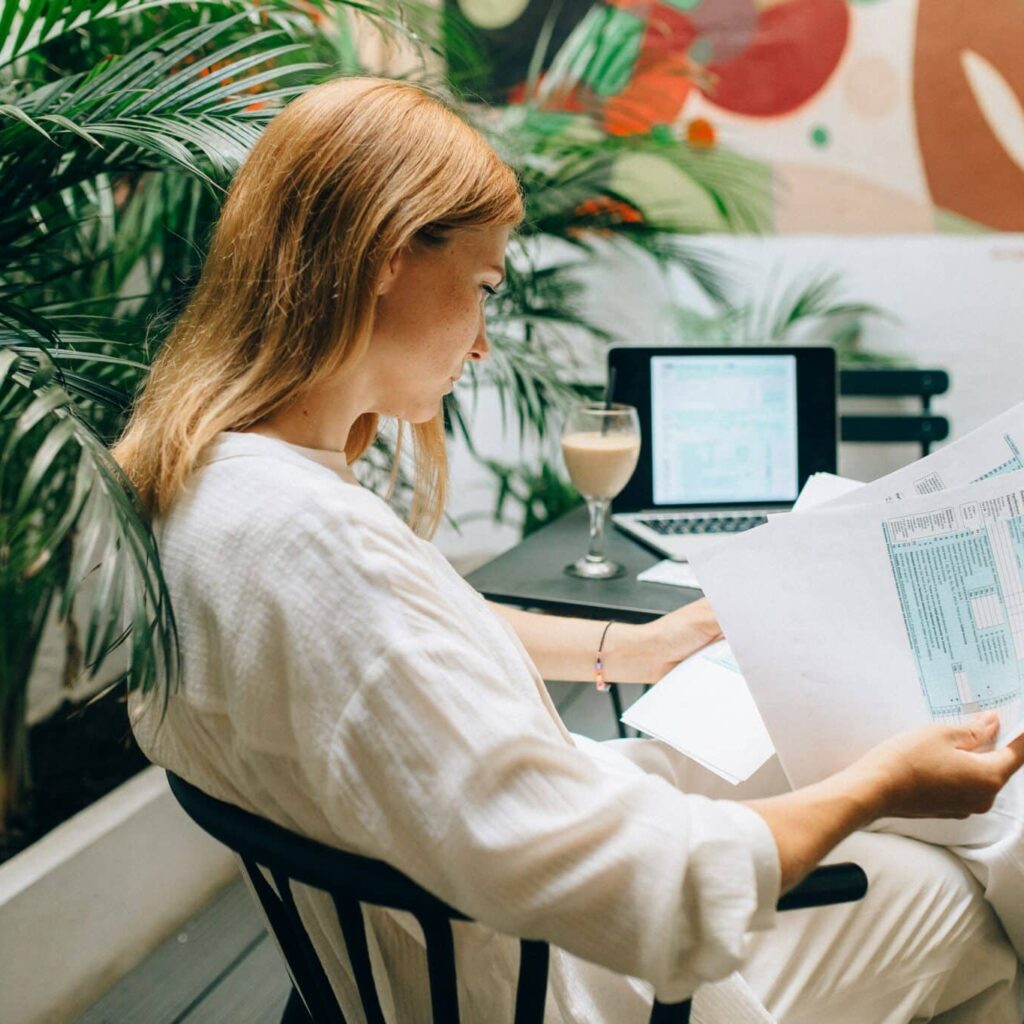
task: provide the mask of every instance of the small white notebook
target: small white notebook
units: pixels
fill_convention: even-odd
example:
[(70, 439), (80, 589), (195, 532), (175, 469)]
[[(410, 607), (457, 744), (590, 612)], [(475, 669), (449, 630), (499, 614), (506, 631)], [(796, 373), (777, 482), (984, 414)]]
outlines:
[(637, 582), (648, 582), (699, 589), (700, 585), (695, 574), (688, 563), (672, 561), (670, 558), (659, 562), (637, 575)]
[(727, 643), (721, 640), (677, 665), (625, 712), (622, 719), (626, 724), (671, 746), (733, 784), (745, 781), (774, 754), (774, 747)]

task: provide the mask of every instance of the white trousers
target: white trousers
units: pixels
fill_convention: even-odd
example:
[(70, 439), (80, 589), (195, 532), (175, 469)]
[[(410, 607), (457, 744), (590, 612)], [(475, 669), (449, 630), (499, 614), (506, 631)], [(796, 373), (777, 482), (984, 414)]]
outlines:
[[(1018, 954), (1024, 947), (1024, 780), (1017, 775), (989, 814), (957, 822), (891, 820), (877, 823), (872, 831), (855, 833), (837, 847), (825, 862), (854, 861), (866, 871), (870, 883), (866, 898), (856, 903), (782, 913), (774, 930), (753, 935), (741, 974), (779, 1024), (894, 1024), (933, 1019), (944, 1024), (1022, 1024), (1022, 1000)], [(645, 769), (667, 778), (684, 791), (724, 799), (742, 800), (775, 795), (791, 788), (774, 758), (745, 783), (735, 787), (659, 743), (648, 740), (623, 740), (604, 743)]]

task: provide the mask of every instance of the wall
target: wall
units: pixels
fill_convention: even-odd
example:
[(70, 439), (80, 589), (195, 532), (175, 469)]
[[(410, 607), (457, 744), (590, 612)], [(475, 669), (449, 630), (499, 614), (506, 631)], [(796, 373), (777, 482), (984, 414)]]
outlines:
[[(827, 236), (701, 239), (709, 249), (721, 255), (755, 294), (770, 290), (773, 280), (793, 280), (811, 276), (816, 270), (836, 270), (842, 275), (845, 294), (851, 299), (876, 304), (899, 318), (896, 324), (869, 319), (863, 348), (904, 358), (915, 364), (947, 368), (952, 375), (952, 391), (936, 404), (953, 419), (957, 434), (974, 427), (997, 411), (1024, 397), (1024, 235), (988, 234), (968, 238), (943, 235), (863, 237)], [(643, 269), (620, 266), (594, 272), (593, 305), (620, 335), (638, 340), (670, 341), (675, 335), (664, 307), (672, 300), (695, 303), (698, 298), (689, 282), (677, 273), (667, 287), (655, 291)]]
[[(554, 27), (553, 45), (575, 46), (570, 30), (582, 22), (600, 32), (585, 39), (571, 88), (546, 93), (575, 117), (612, 135), (649, 134), (668, 126), (695, 149), (685, 172), (658, 158), (625, 156), (612, 184), (641, 210), (700, 233), (692, 241), (718, 253), (735, 276), (734, 294), (742, 300), (821, 271), (840, 273), (849, 299), (882, 306), (899, 320), (869, 324), (865, 348), (951, 372), (952, 390), (935, 408), (951, 418), (954, 438), (1024, 396), (1024, 362), (1017, 354), (1024, 317), (1024, 234), (1024, 169), (1024, 6), (1014, 0), (789, 0), (759, 4), (726, 0), (609, 0), (594, 12), (587, 3), (564, 4)], [(627, 342), (681, 342), (667, 307), (672, 300), (698, 306), (702, 298), (680, 273), (663, 286), (645, 261), (619, 259), (592, 270), (588, 313)], [(477, 24), (495, 60), (488, 98), (497, 103), (518, 96), (540, 24), (550, 12), (542, 0), (524, 0), (499, 7), (476, 0), (445, 0)], [(843, 446), (839, 469), (853, 477), (871, 479), (916, 456), (914, 446)], [(462, 452), (455, 452), (453, 512), (474, 511), (487, 504), (486, 477)], [(448, 530), (439, 539), (447, 551), (477, 558), (508, 543), (515, 533), (474, 522), (461, 537)], [(482, 402), (474, 431), (487, 454), (513, 462), (517, 454), (513, 440), (500, 438), (493, 401)], [(749, 221), (728, 215), (729, 203), (713, 203), (700, 182), (740, 193), (755, 212)], [(741, 161), (730, 182), (715, 159), (730, 154)], [(756, 223), (763, 236), (726, 234)], [(602, 359), (592, 359), (595, 379), (601, 375)]]
[[(948, 369), (952, 384), (949, 394), (935, 401), (935, 412), (951, 418), (953, 439), (1024, 397), (1024, 235), (988, 234), (969, 237), (930, 234), (909, 236), (706, 237), (698, 243), (716, 254), (751, 294), (770, 293), (775, 281), (799, 280), (823, 269), (841, 272), (847, 298), (874, 303), (897, 317), (897, 322), (869, 321), (863, 345), (868, 350), (905, 359), (913, 365)], [(588, 311), (613, 331), (622, 343), (682, 343), (669, 309), (672, 302), (700, 305), (701, 297), (681, 272), (664, 282), (645, 261), (620, 259), (603, 262), (589, 273)], [(465, 524), (461, 534), (446, 526), (437, 539), (445, 552), (462, 564), (474, 564), (516, 542), (516, 529), (479, 520)], [(454, 516), (475, 515), (490, 509), (494, 490), (487, 476), (457, 443), (452, 456), (453, 493), (450, 509)], [(859, 479), (869, 480), (916, 457), (916, 447), (842, 445), (839, 471)], [(502, 437), (495, 396), (483, 388), (473, 422), (478, 445), (489, 456), (514, 462), (521, 450), (513, 437)], [(592, 363), (595, 380), (603, 372), (599, 356)], [(527, 458), (537, 446), (527, 446)]]

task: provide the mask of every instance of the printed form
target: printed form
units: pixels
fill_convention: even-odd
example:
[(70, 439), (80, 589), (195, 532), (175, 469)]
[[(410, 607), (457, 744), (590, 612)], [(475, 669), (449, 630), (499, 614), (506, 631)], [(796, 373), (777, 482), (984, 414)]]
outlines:
[(934, 720), (956, 721), (979, 710), (996, 709), (1002, 721), (1002, 742), (1022, 732), (1022, 670), (1024, 666), (1024, 471), (1015, 471), (945, 491), (883, 504), (831, 506), (780, 518), (698, 555), (696, 567), (792, 784), (805, 785), (840, 769), (878, 742), (899, 731)]
[[(706, 589), (751, 683), (736, 671), (726, 680), (712, 667), (714, 647), (682, 664), (630, 709), (628, 724), (664, 740), (733, 783), (746, 778), (772, 754), (771, 733), (791, 782), (799, 786), (838, 770), (880, 739), (930, 719), (952, 721), (990, 707), (1001, 715), (1003, 742), (1022, 731), (1024, 654), (1024, 402), (955, 443), (872, 484), (862, 485), (825, 473), (810, 478), (793, 510), (806, 515), (774, 517), (767, 526), (732, 538), (698, 558), (698, 572), (715, 574)], [(724, 713), (715, 712), (717, 688)], [(1018, 473), (1016, 490), (1009, 475)]]
[(1007, 739), (1021, 730), (1021, 667), (1024, 662), (1024, 587), (1021, 568), (1024, 563), (1024, 491), (1011, 491), (980, 500), (963, 500), (920, 514), (895, 517), (882, 523), (890, 565), (906, 631), (924, 696), (933, 719), (959, 721), (976, 711), (993, 709), (1003, 713)]

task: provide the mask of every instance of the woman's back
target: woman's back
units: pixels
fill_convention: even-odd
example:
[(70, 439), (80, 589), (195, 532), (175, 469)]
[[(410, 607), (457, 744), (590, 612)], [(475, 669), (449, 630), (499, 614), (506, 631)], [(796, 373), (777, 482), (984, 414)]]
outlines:
[[(662, 887), (701, 852), (692, 848), (683, 794), (621, 758), (595, 762), (580, 753), (558, 718), (535, 668), (509, 627), (458, 576), (434, 547), (416, 537), (381, 500), (362, 487), (333, 454), (305, 449), (255, 434), (220, 434), (186, 492), (156, 529), (181, 635), (184, 678), (161, 723), (159, 699), (132, 698), (132, 725), (146, 754), (211, 793), (322, 841), (390, 862), (450, 903), (504, 932), (540, 934), (577, 950), (613, 953), (618, 941), (636, 969), (657, 957), (657, 942), (672, 946), (680, 910)], [(552, 1019), (646, 1020), (651, 988), (558, 952), (552, 961)], [(462, 1004), (468, 1021), (511, 1018), (518, 946), (477, 924), (457, 927)], [(400, 1019), (414, 1019), (427, 1005), (419, 931), (399, 915), (376, 911), (368, 916), (384, 974), (390, 979)], [(311, 894), (299, 904), (348, 1013), (356, 999), (330, 903)], [(739, 817), (748, 826), (746, 810), (717, 804), (711, 819)], [(719, 971), (732, 950), (720, 949), (713, 961), (693, 965)], [(654, 824), (660, 850), (630, 822)], [(654, 945), (637, 949), (637, 932)], [(701, 938), (713, 954), (714, 934)], [(742, 828), (729, 845), (745, 843)]]
[[(317, 463), (334, 454), (304, 449), (258, 435), (228, 432), (219, 436), (189, 490), (155, 529), (181, 635), (184, 684), (168, 710), (168, 727), (159, 728), (155, 705), (135, 699), (132, 720), (147, 753), (170, 756), (180, 731), (188, 730), (190, 742), (217, 741), (207, 751), (212, 785), (225, 786), (264, 760), (291, 777), (278, 821), (310, 833), (322, 815), (320, 808), (343, 781), (347, 800), (366, 800), (373, 781), (360, 777), (354, 759), (395, 745), (402, 718), (415, 711), (414, 725), (431, 734), (433, 714), (476, 717), (478, 711), (465, 693), (438, 709), (436, 697), (424, 698), (426, 689), (455, 692), (457, 663), (429, 667), (437, 628), (445, 630), (445, 644), (459, 643), (488, 661), (487, 672), (518, 691), (508, 710), (537, 719), (519, 724), (547, 732), (554, 741), (569, 742), (528, 657), (507, 627), (459, 577), (434, 547), (416, 537), (375, 494), (360, 486), (339, 455), (335, 467)], [(319, 793), (308, 814), (294, 811), (295, 784)], [(322, 821), (316, 837), (353, 846), (359, 834), (339, 835)], [(229, 797), (246, 806), (255, 800), (248, 786)], [(359, 852), (382, 855), (376, 833)]]

